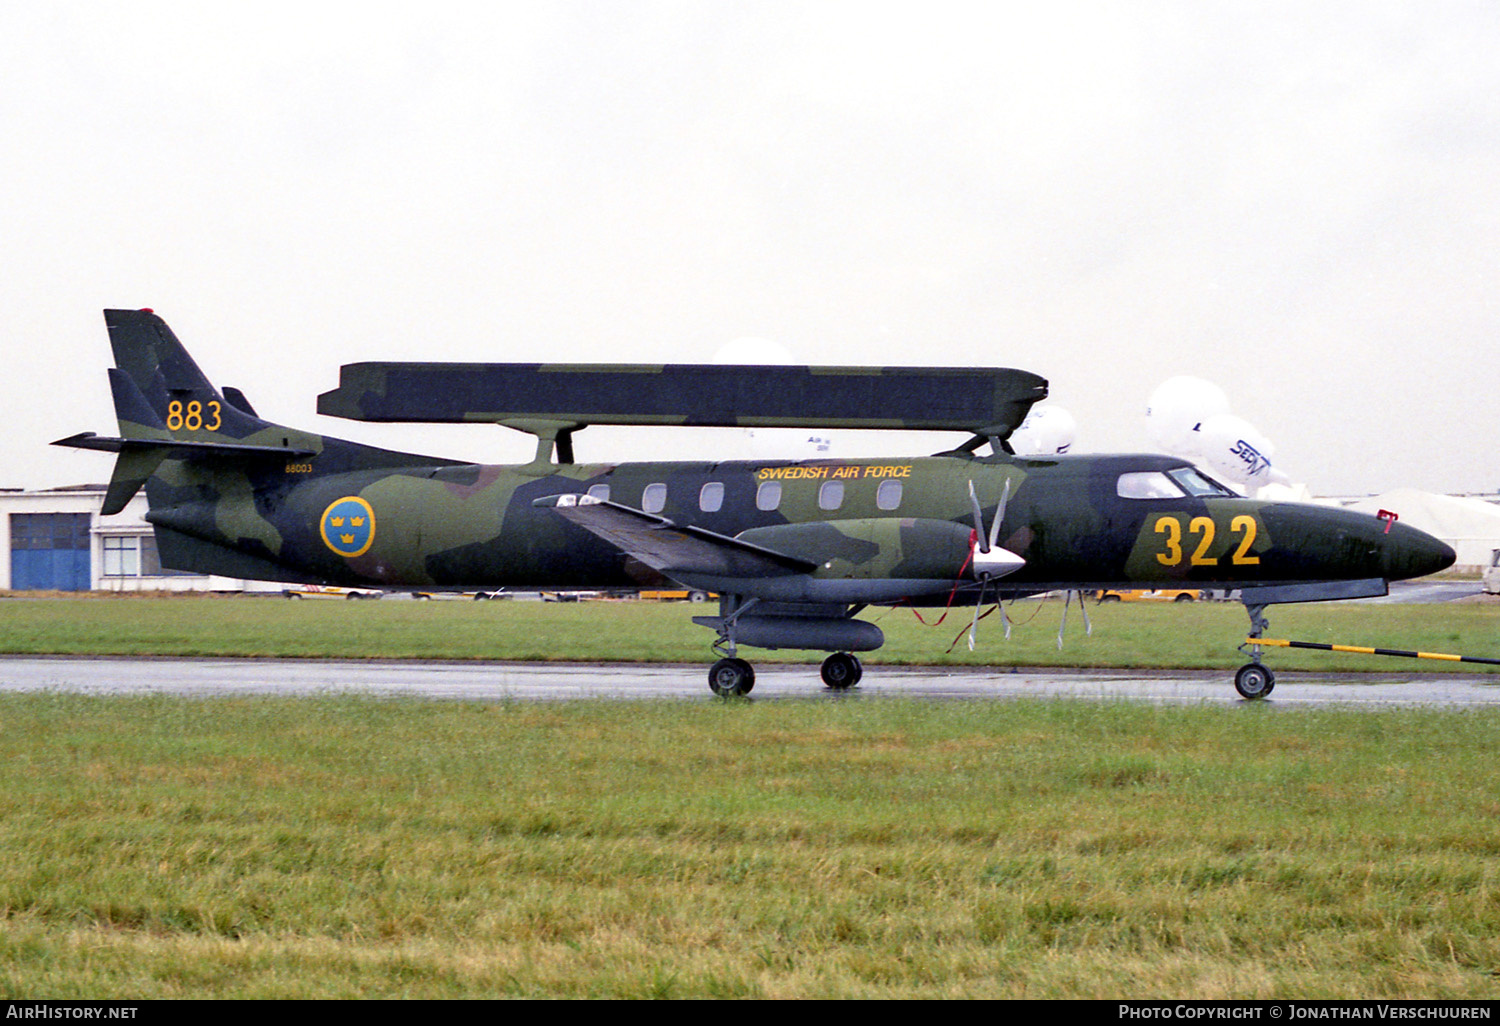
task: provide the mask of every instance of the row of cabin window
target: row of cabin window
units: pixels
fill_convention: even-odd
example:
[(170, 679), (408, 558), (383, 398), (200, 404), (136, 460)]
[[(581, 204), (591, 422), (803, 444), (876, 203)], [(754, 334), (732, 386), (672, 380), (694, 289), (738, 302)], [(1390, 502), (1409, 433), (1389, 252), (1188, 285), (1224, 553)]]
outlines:
[[(903, 485), (899, 480), (890, 479), (881, 481), (876, 490), (876, 507), (884, 511), (896, 511), (902, 501)], [(756, 508), (763, 511), (773, 511), (779, 508), (783, 492), (782, 481), (761, 481), (756, 490)], [(818, 494), (818, 508), (829, 511), (836, 510), (842, 506), (845, 493), (845, 481), (830, 480), (822, 482)], [(703, 512), (717, 512), (722, 508), (725, 485), (721, 482), (708, 482), (699, 491), (699, 509)], [(659, 513), (666, 507), (667, 485), (663, 483), (651, 483), (642, 491), (641, 510), (650, 513)], [(597, 499), (608, 500), (610, 496), (610, 485), (598, 484), (589, 488), (587, 494)]]

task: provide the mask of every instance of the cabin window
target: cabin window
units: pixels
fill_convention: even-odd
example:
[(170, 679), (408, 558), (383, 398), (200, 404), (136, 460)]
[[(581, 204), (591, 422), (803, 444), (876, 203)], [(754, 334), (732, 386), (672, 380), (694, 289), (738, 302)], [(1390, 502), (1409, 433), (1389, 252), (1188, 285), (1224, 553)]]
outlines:
[(716, 512), (721, 509), (724, 495), (724, 484), (720, 482), (708, 482), (701, 488), (699, 499), (700, 510), (704, 512)]
[(823, 482), (820, 487), (818, 495), (818, 502), (821, 509), (830, 511), (839, 509), (843, 501), (845, 487), (843, 480), (831, 480)]
[(779, 506), (782, 495), (782, 485), (780, 481), (771, 480), (762, 482), (758, 486), (756, 496), (756, 508), (763, 511), (775, 511)]
[(646, 486), (642, 498), (642, 510), (648, 513), (660, 513), (665, 506), (667, 494), (667, 485), (663, 483), (653, 483)]
[(1175, 499), (1184, 497), (1183, 489), (1163, 472), (1132, 472), (1121, 475), (1118, 480), (1117, 493), (1120, 497), (1132, 499)]
[(586, 494), (592, 498), (602, 501), (608, 501), (610, 497), (610, 484), (597, 484), (592, 486), (588, 489)]
[(900, 505), (903, 492), (903, 486), (900, 480), (892, 479), (882, 480), (877, 488), (876, 495), (876, 503), (878, 510), (891, 511), (897, 509)]

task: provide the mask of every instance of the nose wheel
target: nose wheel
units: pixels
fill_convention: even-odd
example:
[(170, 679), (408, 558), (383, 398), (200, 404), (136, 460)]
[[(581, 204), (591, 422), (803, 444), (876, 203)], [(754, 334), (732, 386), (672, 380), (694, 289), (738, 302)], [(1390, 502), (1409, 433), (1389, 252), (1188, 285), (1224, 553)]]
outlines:
[(1234, 685), (1238, 693), (1247, 700), (1256, 700), (1263, 699), (1270, 695), (1275, 685), (1275, 676), (1269, 668), (1259, 663), (1250, 663), (1240, 668), (1235, 675)]

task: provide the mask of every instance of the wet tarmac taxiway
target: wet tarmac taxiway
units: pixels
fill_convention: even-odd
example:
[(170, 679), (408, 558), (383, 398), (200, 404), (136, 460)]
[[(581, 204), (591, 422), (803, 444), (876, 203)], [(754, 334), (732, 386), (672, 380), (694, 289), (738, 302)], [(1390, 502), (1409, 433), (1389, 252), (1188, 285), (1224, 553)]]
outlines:
[[(0, 657), (0, 693), (54, 691), (100, 695), (161, 694), (194, 696), (237, 695), (299, 696), (347, 693), (457, 700), (677, 699), (711, 701), (704, 665), (354, 661), (314, 660), (28, 657)], [(883, 697), (978, 700), (1035, 697), (1129, 700), (1178, 704), (1245, 704), (1233, 690), (1230, 671), (1069, 670), (997, 667), (891, 667), (869, 664), (860, 687), (844, 694), (823, 687), (816, 666), (761, 663), (752, 698), (841, 700)], [(1276, 707), (1351, 706), (1375, 709), (1418, 706), (1471, 707), (1500, 705), (1500, 675), (1449, 673), (1340, 673), (1280, 672), (1274, 694), (1262, 704)]]

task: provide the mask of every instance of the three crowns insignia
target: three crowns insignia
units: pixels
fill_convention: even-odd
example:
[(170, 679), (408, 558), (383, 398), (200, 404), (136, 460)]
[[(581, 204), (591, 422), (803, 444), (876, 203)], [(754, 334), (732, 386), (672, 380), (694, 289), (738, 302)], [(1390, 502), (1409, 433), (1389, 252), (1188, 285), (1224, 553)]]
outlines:
[(375, 530), (375, 518), (368, 502), (358, 497), (347, 496), (332, 503), (324, 512), (322, 520), (322, 534), (325, 544), (337, 554), (346, 558), (354, 558), (367, 552), (373, 543)]

